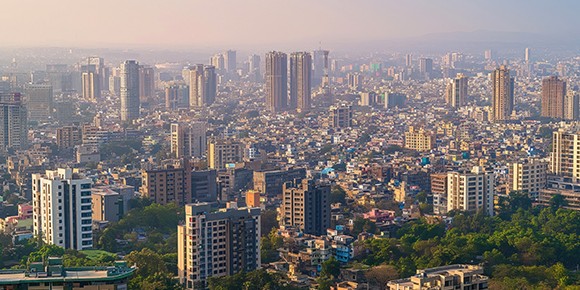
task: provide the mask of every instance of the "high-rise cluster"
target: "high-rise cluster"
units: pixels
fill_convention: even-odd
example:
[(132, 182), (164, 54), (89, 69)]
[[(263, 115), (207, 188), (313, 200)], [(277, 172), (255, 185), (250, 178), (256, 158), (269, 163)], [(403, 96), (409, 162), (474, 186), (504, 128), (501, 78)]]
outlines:
[[(306, 52), (295, 52), (290, 55), (290, 78), (288, 78), (288, 55), (282, 52), (273, 51), (266, 54), (266, 72), (265, 76), (266, 80), (266, 106), (268, 110), (275, 113), (283, 111), (287, 109), (302, 111), (308, 111), (311, 105), (312, 69), (312, 56)], [(288, 87), (290, 87), (290, 94), (288, 94)]]

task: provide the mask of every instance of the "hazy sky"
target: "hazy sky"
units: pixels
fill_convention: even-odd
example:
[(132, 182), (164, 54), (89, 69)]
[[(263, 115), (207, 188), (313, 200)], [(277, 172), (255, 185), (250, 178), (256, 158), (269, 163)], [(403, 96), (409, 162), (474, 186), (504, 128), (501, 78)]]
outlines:
[(40, 46), (127, 47), (203, 48), (223, 46), (240, 47), (279, 45), (302, 45), (308, 48), (317, 47), (319, 43), (339, 43), (422, 36), (430, 33), (485, 30), (548, 34), (553, 31), (564, 33), (577, 33), (580, 20), (576, 15), (580, 9), (580, 1), (572, 0), (548, 1), (544, 0), (307, 0), (78, 0), (1, 0), (0, 46)]

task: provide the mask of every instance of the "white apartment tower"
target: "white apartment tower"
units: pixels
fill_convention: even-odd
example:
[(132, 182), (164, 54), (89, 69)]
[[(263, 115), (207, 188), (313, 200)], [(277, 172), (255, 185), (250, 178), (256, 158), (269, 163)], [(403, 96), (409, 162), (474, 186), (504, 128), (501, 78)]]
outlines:
[(44, 242), (69, 249), (81, 250), (93, 248), (92, 225), (92, 211), (91, 207), (92, 199), (92, 181), (77, 174), (70, 168), (61, 168), (53, 171), (47, 170), (45, 174), (32, 174), (33, 220), (33, 230), (35, 236), (40, 236)]
[(454, 210), (475, 212), (482, 211), (489, 215), (493, 215), (493, 199), (495, 182), (493, 173), (486, 173), (482, 167), (475, 167), (469, 172), (449, 172), (447, 180), (447, 212)]

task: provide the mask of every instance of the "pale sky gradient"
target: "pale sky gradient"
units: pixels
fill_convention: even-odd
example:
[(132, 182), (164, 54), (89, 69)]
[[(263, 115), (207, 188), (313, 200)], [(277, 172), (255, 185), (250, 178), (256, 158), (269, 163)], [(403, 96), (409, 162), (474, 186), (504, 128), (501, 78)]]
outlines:
[(280, 44), (291, 44), (317, 47), (319, 42), (330, 43), (382, 40), (419, 36), (432, 33), (483, 30), (549, 34), (553, 31), (578, 34), (580, 19), (576, 14), (580, 11), (580, 1), (570, 0), (553, 1), (543, 0), (322, 0), (88, 0), (1, 0), (0, 46), (47, 46), (112, 47), (199, 48), (223, 46), (238, 47), (264, 46)]

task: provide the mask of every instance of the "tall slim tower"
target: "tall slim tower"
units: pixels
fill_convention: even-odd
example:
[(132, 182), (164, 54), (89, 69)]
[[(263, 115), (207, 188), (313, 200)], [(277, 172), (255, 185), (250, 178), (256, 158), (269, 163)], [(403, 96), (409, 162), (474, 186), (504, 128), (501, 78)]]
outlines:
[(139, 92), (140, 100), (141, 104), (150, 102), (154, 96), (155, 92), (155, 72), (152, 66), (141, 65), (139, 69)]
[(510, 76), (510, 72), (507, 67), (502, 65), (492, 73), (493, 98), (492, 101), (493, 117), (494, 121), (501, 121), (508, 120), (513, 110), (514, 102), (514, 79)]
[(551, 76), (542, 80), (542, 97), (541, 112), (541, 116), (545, 117), (562, 119), (565, 118), (565, 114), (566, 110), (565, 106), (566, 88), (566, 82), (560, 79), (556, 76)]
[(26, 148), (28, 135), (27, 118), (27, 114), (26, 109), (22, 102), (21, 95), (18, 93), (0, 93), (0, 150), (4, 151), (4, 150), (12, 148), (17, 150)]
[(189, 76), (190, 95), (189, 99), (190, 103), (190, 107), (200, 107), (213, 104), (215, 101), (217, 94), (217, 79), (216, 68), (211, 65), (196, 64), (195, 66), (189, 68), (187, 75)]
[(287, 108), (288, 98), (288, 87), (287, 64), (287, 54), (280, 52), (273, 51), (266, 54), (266, 108), (270, 111), (274, 113), (280, 112)]
[(235, 73), (237, 68), (237, 62), (236, 51), (234, 50), (227, 50), (224, 54), (224, 58), (225, 70), (229, 73)]
[(289, 108), (296, 109), (301, 112), (306, 111), (310, 108), (311, 100), (311, 85), (312, 75), (311, 77), (312, 58), (310, 54), (306, 52), (296, 52), (291, 54), (290, 59), (290, 91)]
[(215, 67), (210, 65), (206, 65), (203, 69), (204, 82), (203, 83), (204, 87), (203, 92), (203, 105), (209, 106), (215, 102), (217, 94), (217, 77)]
[(525, 60), (526, 64), (529, 64), (531, 60), (531, 57), (530, 52), (531, 54), (530, 48), (525, 48)]
[(139, 79), (140, 79), (139, 64), (134, 60), (127, 60), (120, 65), (120, 89), (121, 109), (120, 113), (122, 122), (130, 122), (140, 117), (140, 99), (139, 92), (140, 88)]
[(465, 102), (468, 92), (468, 77), (462, 74), (458, 74), (456, 78), (451, 80), (447, 87), (446, 96), (446, 101), (448, 105), (454, 108), (458, 108), (465, 104)]
[(261, 80), (261, 71), (260, 67), (261, 63), (261, 59), (259, 55), (254, 55), (249, 56), (249, 75), (252, 76), (252, 79), (257, 82)]

